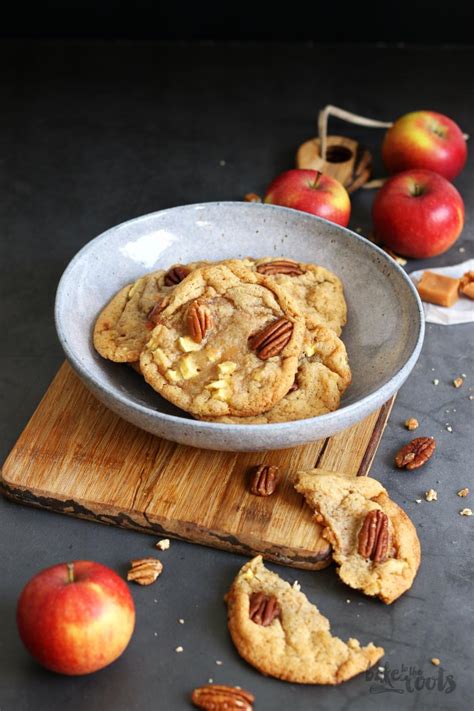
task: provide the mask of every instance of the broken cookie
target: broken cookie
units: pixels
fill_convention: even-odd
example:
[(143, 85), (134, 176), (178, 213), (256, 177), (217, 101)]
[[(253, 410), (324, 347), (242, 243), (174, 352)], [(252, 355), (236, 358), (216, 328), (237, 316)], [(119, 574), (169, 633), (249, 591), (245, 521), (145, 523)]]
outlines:
[(315, 469), (298, 472), (295, 483), (296, 490), (304, 496), (308, 504), (316, 513), (316, 521), (323, 526), (322, 535), (333, 547), (333, 559), (338, 564), (337, 572), (342, 581), (353, 588), (358, 589), (367, 595), (379, 597), (385, 604), (390, 604), (411, 587), (420, 563), (420, 546), (415, 527), (405, 512), (389, 498), (385, 489), (378, 481), (369, 477), (354, 477), (322, 470)]

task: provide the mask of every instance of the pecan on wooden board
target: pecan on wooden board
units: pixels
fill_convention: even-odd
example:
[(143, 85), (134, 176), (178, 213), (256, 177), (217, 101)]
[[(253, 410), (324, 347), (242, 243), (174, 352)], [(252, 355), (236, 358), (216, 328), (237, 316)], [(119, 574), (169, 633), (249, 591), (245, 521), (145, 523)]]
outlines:
[(387, 559), (389, 543), (388, 516), (382, 511), (377, 509), (369, 512), (366, 516), (359, 533), (358, 542), (358, 551), (361, 556), (368, 560), (373, 560), (374, 563), (380, 563)]
[(263, 263), (257, 266), (257, 272), (264, 275), (268, 275), (283, 274), (291, 276), (298, 276), (303, 274), (304, 272), (300, 267), (297, 262), (287, 259), (281, 259), (279, 260), (275, 260)]
[(434, 453), (436, 446), (436, 442), (434, 438), (430, 437), (418, 437), (413, 440), (400, 449), (395, 458), (395, 463), (398, 468), (404, 468), (408, 470), (412, 470), (423, 466), (426, 462)]
[(256, 468), (251, 477), (250, 488), (251, 493), (257, 496), (269, 496), (274, 493), (279, 481), (279, 466), (262, 464)]
[(197, 343), (201, 343), (207, 334), (213, 327), (213, 321), (211, 312), (209, 308), (205, 303), (196, 300), (193, 301), (188, 310), (187, 315), (188, 328), (192, 338)]
[(193, 704), (204, 711), (253, 711), (254, 696), (250, 693), (240, 688), (222, 685), (212, 684), (196, 688), (192, 693), (191, 699)]
[(178, 284), (191, 272), (187, 268), (181, 265), (176, 265), (168, 270), (164, 278), (164, 284), (167, 286), (173, 286)]
[(250, 348), (256, 351), (258, 357), (262, 360), (266, 360), (279, 354), (286, 346), (290, 340), (293, 330), (293, 323), (284, 317), (280, 317), (275, 320), (266, 326), (260, 331), (249, 338), (249, 344)]
[(141, 559), (136, 559), (131, 561), (131, 567), (127, 574), (127, 581), (133, 581), (141, 585), (149, 585), (155, 582), (157, 578), (161, 573), (163, 569), (163, 564), (158, 559), (152, 558), (145, 558)]
[(280, 608), (276, 597), (272, 595), (266, 595), (263, 591), (251, 593), (249, 604), (249, 617), (254, 623), (263, 626), (268, 626), (277, 618), (281, 616)]

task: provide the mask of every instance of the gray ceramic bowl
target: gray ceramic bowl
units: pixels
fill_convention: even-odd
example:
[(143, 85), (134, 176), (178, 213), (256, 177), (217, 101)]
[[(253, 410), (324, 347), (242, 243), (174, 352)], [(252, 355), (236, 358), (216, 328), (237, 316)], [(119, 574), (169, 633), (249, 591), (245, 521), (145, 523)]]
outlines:
[[(220, 450), (256, 451), (291, 447), (329, 436), (356, 423), (380, 406), (398, 390), (413, 368), (422, 346), (424, 327), (422, 307), (416, 291), (402, 269), (381, 250), (363, 238), (332, 223), (299, 211), (275, 206), (236, 202), (224, 202), (182, 206), (139, 217), (110, 229), (90, 242), (76, 255), (63, 274), (57, 292), (55, 314), (58, 335), (69, 362), (88, 388), (109, 408), (133, 424), (163, 438), (198, 447)], [(287, 423), (256, 425), (231, 425), (200, 422), (191, 418), (160, 397), (131, 368), (104, 360), (94, 350), (91, 337), (93, 323), (104, 305), (119, 288), (147, 272), (178, 262), (250, 256), (287, 256), (301, 261), (318, 263), (332, 270), (342, 279), (348, 304), (348, 323), (343, 332), (354, 378), (338, 411), (314, 418)]]

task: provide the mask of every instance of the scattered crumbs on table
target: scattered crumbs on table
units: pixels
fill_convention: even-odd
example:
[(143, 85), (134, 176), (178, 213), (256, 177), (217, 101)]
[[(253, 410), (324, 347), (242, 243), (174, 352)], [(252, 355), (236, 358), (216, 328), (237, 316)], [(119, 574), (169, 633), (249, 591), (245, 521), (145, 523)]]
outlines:
[(160, 550), (164, 551), (170, 548), (170, 540), (168, 539), (162, 539), (157, 542), (155, 547)]
[(158, 599), (154, 599), (153, 601), (154, 603), (158, 603)]
[(159, 635), (158, 634), (156, 631), (153, 633), (155, 637)]
[(465, 251), (465, 247), (459, 247), (459, 251), (460, 253), (464, 253)]
[(411, 431), (416, 429), (419, 427), (419, 423), (417, 419), (415, 418), (409, 418), (404, 423), (406, 428)]
[(438, 666), (442, 663), (441, 662), (439, 658), (433, 658), (432, 657), (431, 662), (434, 666)]
[(452, 426), (448, 423), (446, 423), (446, 430), (449, 432), (453, 432), (453, 430)]
[(176, 653), (180, 653), (184, 651), (183, 647), (181, 646), (177, 646), (179, 647), (176, 647), (175, 651)]
[(460, 388), (463, 384), (464, 381), (462, 377), (456, 377), (453, 381), (453, 386), (456, 388)]
[(417, 499), (414, 501), (418, 504), (422, 502), (422, 499)]
[(426, 492), (425, 493), (425, 500), (429, 502), (433, 501), (437, 501), (437, 491), (431, 488)]
[(361, 227), (356, 227), (356, 230), (355, 231), (360, 234), (363, 231)]
[(462, 372), (461, 377), (465, 379), (467, 376), (464, 372), (463, 374)]
[(346, 599), (346, 603), (350, 604), (351, 602), (351, 600), (350, 599)]
[(435, 379), (432, 382), (436, 387), (439, 383), (439, 379)]
[(212, 684), (213, 682), (213, 678), (209, 678), (208, 681), (209, 684)]
[(433, 368), (432, 366), (431, 371), (434, 372), (435, 370), (434, 366)]
[(470, 401), (474, 400), (474, 395), (470, 394), (472, 395), (469, 395), (469, 400), (472, 400)]
[(466, 497), (469, 493), (469, 489), (470, 488), (466, 487), (457, 492), (457, 496), (462, 497)]
[(295, 580), (292, 586), (294, 590), (299, 591), (301, 590), (301, 586), (298, 580)]
[(185, 622), (183, 618), (179, 618), (178, 621), (179, 624), (184, 624), (184, 622)]
[(465, 508), (458, 512), (462, 516), (472, 516), (473, 514), (472, 510), (469, 508)]
[(223, 167), (226, 165), (226, 161), (224, 160), (220, 160), (219, 163), (220, 166)]
[(224, 663), (220, 660), (216, 660), (216, 665), (220, 666), (221, 665)]

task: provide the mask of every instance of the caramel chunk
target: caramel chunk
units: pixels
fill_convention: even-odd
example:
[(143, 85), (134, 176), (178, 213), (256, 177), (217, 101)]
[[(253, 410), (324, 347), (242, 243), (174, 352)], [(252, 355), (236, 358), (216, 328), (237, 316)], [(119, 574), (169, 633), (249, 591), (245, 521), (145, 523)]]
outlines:
[(422, 276), (417, 285), (418, 292), (423, 301), (446, 307), (452, 307), (459, 297), (458, 293), (460, 280), (434, 273), (429, 271), (425, 271)]

